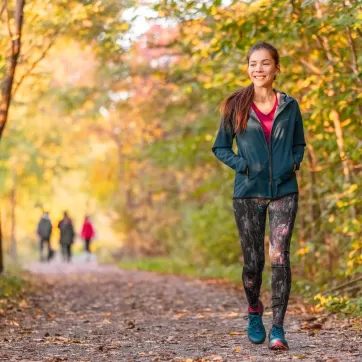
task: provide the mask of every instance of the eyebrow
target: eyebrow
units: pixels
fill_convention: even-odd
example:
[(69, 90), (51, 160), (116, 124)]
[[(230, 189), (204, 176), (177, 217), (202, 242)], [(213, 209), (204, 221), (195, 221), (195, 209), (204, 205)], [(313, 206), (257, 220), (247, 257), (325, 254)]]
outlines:
[[(270, 59), (264, 59), (261, 61), (270, 61)], [(250, 60), (250, 63), (254, 62), (258, 62), (256, 60), (252, 60), (251, 62)]]

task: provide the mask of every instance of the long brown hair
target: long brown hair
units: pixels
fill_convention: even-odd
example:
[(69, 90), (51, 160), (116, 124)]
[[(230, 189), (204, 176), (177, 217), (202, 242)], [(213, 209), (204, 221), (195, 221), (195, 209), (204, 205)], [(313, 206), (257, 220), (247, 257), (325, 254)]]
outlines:
[[(238, 133), (246, 130), (248, 116), (254, 96), (254, 85), (252, 82), (249, 86), (239, 89), (227, 97), (221, 104), (219, 108), (220, 112), (223, 117), (223, 125), (225, 128), (231, 126), (234, 132)], [(279, 54), (276, 48), (267, 42), (262, 42), (253, 46), (249, 51), (246, 59), (248, 65), (251, 56), (253, 52), (263, 49), (267, 50), (275, 61), (275, 65), (279, 66)]]

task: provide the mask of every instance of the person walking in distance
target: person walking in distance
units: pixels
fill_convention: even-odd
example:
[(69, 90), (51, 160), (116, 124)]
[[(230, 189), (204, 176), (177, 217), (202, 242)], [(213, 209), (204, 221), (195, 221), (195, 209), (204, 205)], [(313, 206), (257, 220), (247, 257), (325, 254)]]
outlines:
[(74, 238), (75, 234), (73, 225), (72, 221), (67, 212), (64, 212), (64, 214), (63, 219), (59, 222), (58, 227), (60, 230), (60, 241), (62, 252), (63, 260), (69, 262), (71, 261), (72, 254), (71, 252), (71, 248), (74, 241)]
[[(247, 55), (248, 73), (252, 83), (245, 88), (236, 91), (221, 103), (222, 120), (212, 149), (216, 157), (235, 171), (233, 202), (234, 215), (240, 238), (244, 259), (242, 279), (248, 303), (248, 335), (250, 342), (257, 344), (263, 343), (266, 338), (266, 331), (262, 321), (263, 305), (259, 298), (264, 266), (264, 244), (266, 217), (268, 212), (270, 227), (270, 246), (269, 253), (272, 269), (272, 298), (273, 324), (269, 334), (269, 349), (289, 350), (283, 325), (291, 288), (290, 243), (298, 206), (298, 187), (296, 172), (300, 167), (304, 154), (305, 142), (302, 117), (297, 101), (290, 96), (273, 88), (273, 82), (280, 71), (279, 54), (275, 47), (264, 41), (253, 46)], [(239, 151), (235, 154), (232, 148), (234, 137)]]
[[(37, 229), (37, 233), (40, 240), (40, 261), (50, 260), (52, 251), (50, 242), (52, 231), (52, 224), (49, 215), (48, 211), (44, 211), (38, 224)], [(45, 258), (43, 254), (44, 249), (44, 245), (46, 245), (47, 249), (47, 257)]]
[(85, 216), (85, 219), (82, 228), (81, 232), (81, 236), (84, 241), (85, 245), (85, 250), (88, 254), (89, 255), (91, 254), (90, 245), (91, 241), (95, 234), (94, 228), (90, 220), (89, 216)]

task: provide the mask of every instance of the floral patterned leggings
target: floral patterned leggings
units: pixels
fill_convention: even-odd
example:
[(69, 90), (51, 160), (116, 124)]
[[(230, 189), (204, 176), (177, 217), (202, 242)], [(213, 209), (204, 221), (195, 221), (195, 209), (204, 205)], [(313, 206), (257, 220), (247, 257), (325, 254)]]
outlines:
[(248, 198), (250, 199), (233, 199), (233, 205), (235, 218), (239, 233), (244, 257), (244, 263), (242, 275), (242, 279), (249, 306), (257, 309), (262, 281), (262, 274), (265, 262), (264, 247), (264, 243), (266, 219), (267, 210), (268, 211), (270, 226), (270, 246), (269, 253), (272, 269), (272, 296), (273, 324), (283, 325), (289, 297), (291, 285), (291, 275), (289, 253), (290, 255), (290, 243), (293, 229), (298, 207), (298, 194), (291, 194), (278, 199)]

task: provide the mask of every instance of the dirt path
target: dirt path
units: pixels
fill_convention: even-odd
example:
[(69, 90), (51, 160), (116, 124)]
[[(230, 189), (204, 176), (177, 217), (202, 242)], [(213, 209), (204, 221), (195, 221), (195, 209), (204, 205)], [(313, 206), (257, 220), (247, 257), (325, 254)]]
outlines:
[[(4, 312), (0, 322), (0, 361), (47, 361), (51, 362), (66, 361), (193, 361), (197, 362), (216, 361), (279, 361), (301, 359), (308, 361), (362, 361), (361, 334), (354, 326), (347, 322), (337, 322), (333, 319), (304, 314), (302, 307), (291, 301), (286, 323), (287, 338), (291, 348), (289, 352), (270, 352), (265, 344), (256, 346), (249, 343), (246, 336), (245, 303), (240, 289), (220, 282), (159, 275), (151, 273), (119, 270), (114, 267), (100, 267), (94, 262), (87, 263), (79, 261), (68, 266), (59, 262), (49, 264), (36, 264), (29, 266), (41, 288), (36, 288), (17, 309)], [(271, 323), (271, 312), (267, 308), (264, 321), (268, 330)]]

